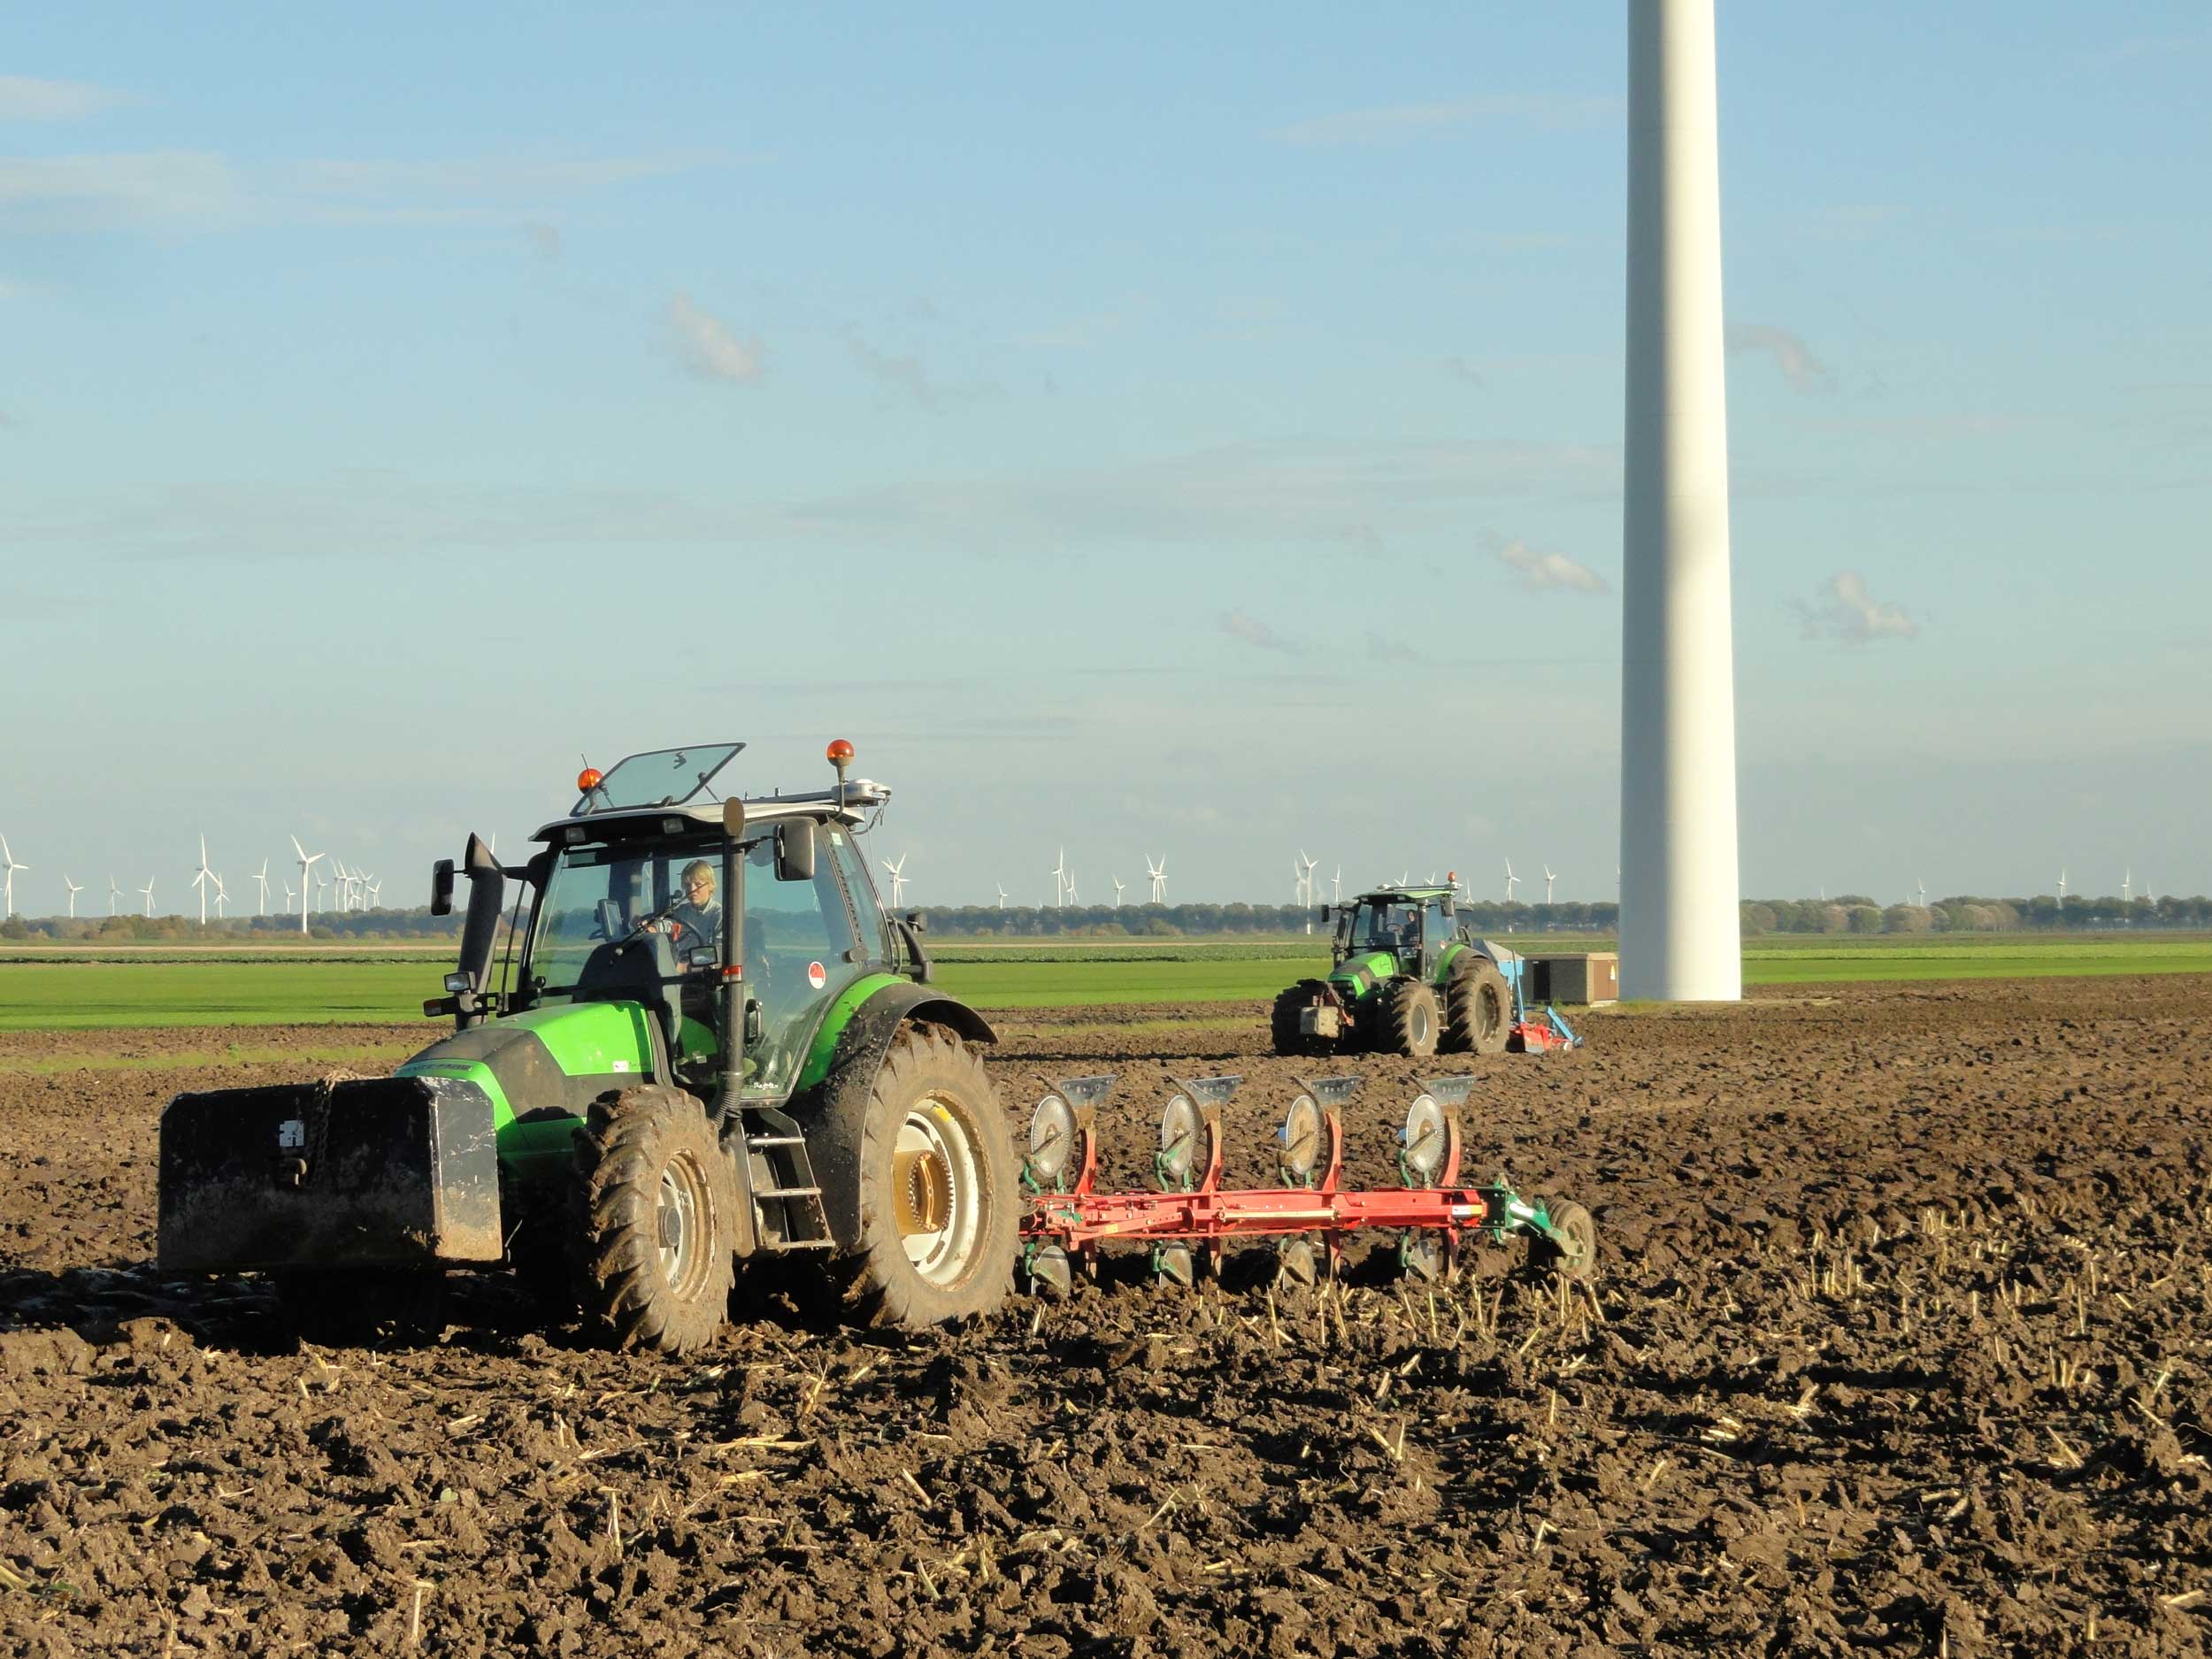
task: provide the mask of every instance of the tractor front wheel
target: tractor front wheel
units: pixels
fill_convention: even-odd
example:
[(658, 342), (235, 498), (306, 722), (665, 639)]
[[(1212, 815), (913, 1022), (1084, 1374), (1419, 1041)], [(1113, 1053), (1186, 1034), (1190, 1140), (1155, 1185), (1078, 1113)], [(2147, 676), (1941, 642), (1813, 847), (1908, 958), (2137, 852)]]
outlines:
[(1510, 988), (1496, 964), (1485, 959), (1453, 980), (1449, 990), (1450, 1013), (1448, 1034), (1453, 1049), (1492, 1056), (1505, 1052), (1513, 1027), (1513, 1001)]
[(702, 1102), (678, 1088), (646, 1085), (599, 1098), (576, 1141), (574, 1235), (579, 1252), (577, 1286), (585, 1317), (620, 1348), (635, 1347), (676, 1355), (711, 1341), (724, 1324), (734, 1275), (738, 1193), (734, 1170)]
[(865, 1107), (859, 1151), (859, 1233), (856, 1250), (839, 1263), (847, 1314), (863, 1323), (919, 1330), (988, 1313), (999, 1306), (1011, 1287), (1022, 1202), (1009, 1121), (980, 1062), (958, 1038), (933, 1027), (910, 1027), (900, 1033), (882, 1062)]
[(1440, 1039), (1440, 1009), (1434, 991), (1427, 985), (1415, 979), (1401, 979), (1389, 985), (1380, 995), (1379, 1046), (1383, 1051), (1424, 1058), (1436, 1053)]

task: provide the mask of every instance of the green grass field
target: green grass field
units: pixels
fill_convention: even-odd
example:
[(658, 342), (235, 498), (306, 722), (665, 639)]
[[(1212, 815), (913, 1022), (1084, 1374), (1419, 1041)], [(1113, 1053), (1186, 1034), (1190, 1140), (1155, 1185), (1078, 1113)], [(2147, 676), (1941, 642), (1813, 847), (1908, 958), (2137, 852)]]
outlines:
[[(389, 1023), (419, 1019), (422, 999), (438, 995), (442, 961), (423, 957), (396, 961), (347, 954), (319, 958), (45, 952), (0, 955), (0, 1030), (326, 1023)], [(1203, 1003), (1261, 1000), (1326, 960), (1300, 941), (1209, 942), (1181, 940), (1166, 944), (952, 945), (940, 951), (940, 979), (948, 989), (987, 1010), (1110, 1004)], [(2202, 935), (2057, 936), (1987, 941), (1949, 939), (1773, 939), (1750, 941), (1744, 953), (1747, 982), (1770, 985), (2212, 972), (2212, 939)]]

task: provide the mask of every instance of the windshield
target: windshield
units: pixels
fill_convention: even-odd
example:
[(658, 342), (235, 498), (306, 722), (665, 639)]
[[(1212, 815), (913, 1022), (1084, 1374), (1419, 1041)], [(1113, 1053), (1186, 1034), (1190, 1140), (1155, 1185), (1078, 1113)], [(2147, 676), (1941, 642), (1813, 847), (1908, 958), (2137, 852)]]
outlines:
[(626, 808), (680, 804), (706, 790), (709, 780), (744, 747), (743, 743), (730, 742), (652, 752), (629, 757), (617, 764), (578, 804), (577, 815)]
[[(530, 940), (526, 983), (534, 1004), (574, 1002), (580, 980), (604, 981), (605, 958), (593, 968), (595, 955), (649, 922), (672, 934), (679, 972), (694, 966), (694, 951), (709, 950), (718, 964), (722, 918), (719, 846), (691, 838), (562, 848), (548, 878)], [(857, 949), (852, 912), (839, 880), (837, 858), (818, 852), (813, 879), (778, 879), (772, 834), (764, 833), (745, 848), (744, 952), (748, 995), (761, 1011), (757, 1035), (747, 1042), (744, 1087), (748, 1094), (782, 1094), (794, 1085), (824, 1008), (880, 957), (877, 949)], [(703, 1055), (716, 1046), (704, 1006), (688, 1012), (680, 1048)], [(830, 847), (844, 856), (850, 839), (838, 830)]]
[[(624, 939), (645, 921), (663, 913), (676, 920), (693, 919), (696, 932), (718, 919), (718, 905), (709, 890), (706, 906), (695, 906), (682, 882), (687, 865), (704, 861), (710, 872), (718, 872), (718, 859), (703, 857), (703, 844), (695, 838), (685, 841), (626, 842), (616, 847), (565, 849), (553, 868), (538, 908), (527, 971), (537, 1001), (565, 1001), (572, 992), (594, 949), (608, 941)], [(717, 939), (704, 936), (697, 943), (712, 946)]]
[(1414, 902), (1362, 902), (1354, 923), (1353, 943), (1356, 949), (1394, 950), (1416, 946), (1420, 942), (1420, 903)]

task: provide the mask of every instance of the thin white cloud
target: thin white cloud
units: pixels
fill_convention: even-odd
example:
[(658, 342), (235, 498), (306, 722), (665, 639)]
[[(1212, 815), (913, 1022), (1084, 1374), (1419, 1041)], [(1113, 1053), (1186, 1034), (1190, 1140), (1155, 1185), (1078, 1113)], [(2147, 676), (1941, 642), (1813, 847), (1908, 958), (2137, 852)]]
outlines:
[(742, 384), (757, 380), (764, 371), (764, 349), (757, 336), (740, 340), (720, 319), (695, 304), (686, 293), (678, 292), (671, 301), (666, 315), (676, 341), (680, 358), (691, 372), (703, 378)]
[(1591, 127), (1618, 119), (1623, 107), (1619, 98), (1601, 96), (1491, 95), (1461, 100), (1381, 107), (1340, 112), (1294, 123), (1271, 134), (1279, 142), (1299, 146), (1325, 147), (1400, 143), (1486, 121), (1514, 121), (1551, 132)]
[[(1078, 468), (922, 479), (818, 495), (783, 497), (575, 488), (518, 489), (435, 484), (389, 473), (357, 472), (314, 485), (106, 486), (96, 492), (50, 492), (10, 502), (11, 542), (104, 559), (261, 559), (348, 556), (367, 548), (396, 555), (480, 549), (850, 541), (858, 532), (880, 547), (943, 549), (987, 557), (1029, 553), (1041, 545), (1273, 546), (1383, 549), (1399, 524), (1463, 514), (1481, 501), (1615, 502), (1619, 496), (1619, 452), (1609, 448), (1474, 441), (1447, 443), (1252, 444)], [(750, 349), (717, 322), (736, 350), (728, 366), (743, 367)], [(691, 350), (672, 319), (665, 324), (677, 350)]]
[(169, 150), (0, 159), (0, 222), (13, 230), (79, 231), (149, 226), (209, 231), (270, 224), (381, 225), (418, 223), (511, 224), (520, 219), (547, 221), (557, 205), (581, 195), (734, 160), (718, 153), (683, 152), (655, 157), (541, 160), (495, 157), (404, 162), (317, 160), (244, 166), (212, 151)]
[(1799, 602), (1798, 608), (1804, 638), (1830, 639), (1852, 646), (1862, 646), (1881, 639), (1909, 639), (1916, 636), (1920, 628), (1901, 606), (1873, 599), (1861, 573), (1847, 570), (1833, 575), (1813, 603)]
[(1225, 613), (1217, 619), (1220, 631), (1233, 638), (1260, 649), (1280, 655), (1299, 656), (1305, 653), (1304, 646), (1280, 634), (1269, 625), (1239, 608)]
[(878, 349), (856, 335), (849, 334), (846, 341), (855, 362), (866, 374), (881, 384), (912, 398), (920, 408), (934, 411), (938, 406), (938, 396), (918, 357), (893, 355)]
[(0, 121), (52, 122), (83, 119), (128, 101), (127, 95), (88, 82), (0, 74)]
[(236, 175), (220, 156), (197, 151), (156, 151), (140, 153), (0, 158), (0, 213), (11, 221), (50, 228), (105, 228), (129, 223), (156, 224), (189, 222), (204, 226), (242, 221), (247, 195)]
[(1498, 559), (1519, 574), (1523, 587), (1533, 591), (1563, 590), (1599, 595), (1608, 590), (1602, 576), (1563, 553), (1533, 549), (1518, 538), (1509, 541), (1498, 549)]
[(1730, 323), (1725, 327), (1725, 347), (1730, 355), (1764, 353), (1771, 356), (1789, 385), (1799, 391), (1828, 390), (1833, 380), (1828, 366), (1815, 356), (1801, 337), (1785, 328), (1769, 325)]

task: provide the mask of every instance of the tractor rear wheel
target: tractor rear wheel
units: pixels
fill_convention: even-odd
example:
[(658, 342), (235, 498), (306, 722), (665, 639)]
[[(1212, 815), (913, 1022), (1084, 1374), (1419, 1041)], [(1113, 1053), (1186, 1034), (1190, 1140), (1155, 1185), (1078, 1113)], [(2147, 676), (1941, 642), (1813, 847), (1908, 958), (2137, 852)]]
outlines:
[(1022, 1202), (1009, 1121), (979, 1060), (957, 1037), (934, 1027), (909, 1027), (894, 1041), (880, 1066), (865, 1107), (859, 1151), (859, 1232), (856, 1250), (838, 1263), (847, 1316), (863, 1323), (919, 1331), (987, 1313), (999, 1307), (1011, 1287)]
[(1271, 1033), (1273, 1053), (1284, 1056), (1314, 1053), (1320, 1045), (1317, 1040), (1305, 1034), (1302, 1028), (1302, 1011), (1311, 1003), (1311, 993), (1302, 985), (1284, 989), (1274, 1001), (1271, 1017)]
[(680, 1089), (645, 1085), (595, 1101), (584, 1130), (576, 1137), (574, 1238), (578, 1251), (577, 1286), (587, 1324), (597, 1325), (618, 1349), (634, 1347), (673, 1354), (692, 1351), (712, 1340), (724, 1324), (734, 1277), (738, 1193), (734, 1170), (702, 1102)]
[(1440, 1023), (1438, 1000), (1432, 988), (1417, 979), (1409, 978), (1397, 979), (1379, 993), (1379, 1026), (1377, 1047), (1384, 1051), (1417, 1057), (1432, 1056), (1438, 1049)]
[(1496, 964), (1484, 958), (1452, 980), (1448, 993), (1450, 1009), (1448, 1035), (1452, 1049), (1487, 1056), (1504, 1053), (1514, 1025), (1511, 990)]

